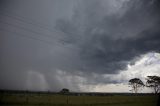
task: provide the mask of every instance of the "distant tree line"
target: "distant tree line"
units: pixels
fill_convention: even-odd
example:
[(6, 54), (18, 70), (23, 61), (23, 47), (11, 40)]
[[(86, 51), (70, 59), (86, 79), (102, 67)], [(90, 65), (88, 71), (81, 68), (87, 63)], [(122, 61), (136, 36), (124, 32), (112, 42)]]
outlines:
[(129, 84), (132, 89), (131, 90), (132, 92), (137, 93), (139, 92), (137, 91), (141, 89), (145, 86), (148, 87), (154, 90), (155, 95), (156, 94), (160, 93), (160, 77), (158, 76), (147, 76), (146, 80), (146, 84), (145, 84), (138, 78), (134, 78), (129, 80)]

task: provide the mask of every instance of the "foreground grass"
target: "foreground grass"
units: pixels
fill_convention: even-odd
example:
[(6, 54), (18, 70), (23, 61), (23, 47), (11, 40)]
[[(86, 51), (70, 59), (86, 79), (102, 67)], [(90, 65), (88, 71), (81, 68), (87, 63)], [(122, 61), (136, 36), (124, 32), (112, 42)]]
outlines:
[(126, 95), (122, 95), (104, 96), (73, 96), (65, 95), (47, 94), (15, 94), (9, 94), (5, 93), (7, 94), (0, 94), (0, 105), (3, 106), (155, 106), (157, 105), (158, 97), (159, 96), (152, 95), (138, 96)]

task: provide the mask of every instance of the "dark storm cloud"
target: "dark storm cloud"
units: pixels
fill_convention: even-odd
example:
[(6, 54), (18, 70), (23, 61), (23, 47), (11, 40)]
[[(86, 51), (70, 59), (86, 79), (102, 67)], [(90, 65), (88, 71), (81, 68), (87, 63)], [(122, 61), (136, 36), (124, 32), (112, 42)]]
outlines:
[[(81, 39), (78, 39), (77, 44), (80, 49), (80, 55), (82, 59), (85, 64), (85, 70), (97, 73), (116, 73), (120, 70), (125, 68), (128, 61), (129, 61), (136, 57), (151, 51), (155, 51), (159, 52), (159, 48), (158, 46), (160, 42), (159, 36), (160, 32), (159, 13), (159, 1), (149, 1), (151, 0), (143, 1), (137, 0), (126, 2), (122, 5), (121, 10), (116, 13), (104, 15), (102, 5), (95, 0), (87, 4), (86, 2), (82, 3), (84, 9), (84, 11), (80, 5), (78, 12), (76, 10), (75, 16), (73, 16), (73, 20), (77, 20), (75, 21), (70, 20), (66, 21), (61, 21), (61, 26), (58, 26), (60, 30), (65, 29), (66, 36), (69, 36), (68, 41), (72, 42), (70, 37), (72, 32), (73, 34), (74, 42), (76, 40), (76, 36), (81, 36)], [(80, 33), (76, 30), (84, 30)], [(76, 21), (79, 21), (84, 24), (80, 24)], [(77, 23), (78, 28), (74, 27)]]
[(160, 38), (160, 21), (159, 10), (160, 4), (158, 0), (84, 0), (72, 0), (68, 1), (62, 0), (45, 1), (41, 0), (34, 1), (27, 1), (23, 2), (20, 0), (10, 2), (7, 0), (1, 0), (0, 23), (0, 45), (0, 84), (1, 84), (0, 88), (21, 89), (48, 90), (59, 90), (64, 87), (70, 88), (72, 90), (80, 90), (79, 84), (83, 85), (88, 84), (111, 83), (118, 83), (109, 78), (104, 78), (102, 74), (117, 74), (121, 70), (125, 69), (127, 64), (135, 58), (143, 54), (153, 51), (159, 52)]

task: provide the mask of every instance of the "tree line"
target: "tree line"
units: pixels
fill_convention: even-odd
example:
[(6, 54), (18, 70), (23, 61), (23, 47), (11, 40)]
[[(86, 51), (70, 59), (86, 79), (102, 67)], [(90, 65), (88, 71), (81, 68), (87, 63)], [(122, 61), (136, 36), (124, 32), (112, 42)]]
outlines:
[(158, 76), (147, 76), (145, 85), (139, 78), (134, 78), (129, 80), (129, 84), (132, 89), (129, 91), (135, 92), (133, 93), (138, 93), (139, 90), (146, 86), (147, 87), (151, 88), (151, 90), (152, 88), (155, 94), (156, 94), (160, 93), (160, 77)]

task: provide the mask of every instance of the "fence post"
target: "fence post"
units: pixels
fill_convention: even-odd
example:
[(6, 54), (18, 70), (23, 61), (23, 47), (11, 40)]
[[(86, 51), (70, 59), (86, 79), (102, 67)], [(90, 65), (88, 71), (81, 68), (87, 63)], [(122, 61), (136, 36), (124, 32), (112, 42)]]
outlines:
[(67, 94), (67, 106), (69, 103), (69, 99)]
[(83, 104), (85, 104), (85, 96), (83, 96)]
[(29, 101), (28, 98), (28, 91), (26, 91), (26, 103), (27, 105)]

